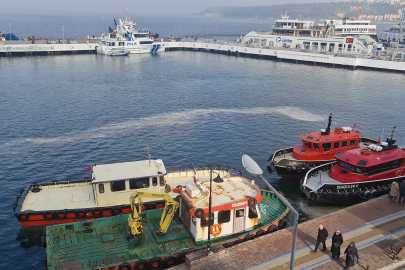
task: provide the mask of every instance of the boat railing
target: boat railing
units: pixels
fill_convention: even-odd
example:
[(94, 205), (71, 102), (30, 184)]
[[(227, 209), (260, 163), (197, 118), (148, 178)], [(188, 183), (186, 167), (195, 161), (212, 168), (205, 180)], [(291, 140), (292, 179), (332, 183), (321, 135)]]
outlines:
[(319, 166), (312, 169), (307, 172), (304, 178), (303, 185), (307, 184), (307, 180), (310, 178), (315, 178), (319, 179), (319, 182), (322, 183), (322, 173), (325, 172), (329, 171), (336, 162), (337, 161), (332, 161), (334, 162), (327, 163)]

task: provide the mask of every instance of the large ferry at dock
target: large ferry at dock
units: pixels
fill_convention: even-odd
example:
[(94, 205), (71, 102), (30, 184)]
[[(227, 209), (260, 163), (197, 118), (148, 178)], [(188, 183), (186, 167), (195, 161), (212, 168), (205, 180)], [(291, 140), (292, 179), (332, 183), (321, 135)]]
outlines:
[(123, 52), (131, 54), (150, 53), (157, 53), (165, 50), (161, 43), (156, 42), (155, 39), (159, 36), (156, 34), (151, 32), (149, 28), (137, 27), (134, 21), (126, 15), (127, 8), (125, 6), (125, 18), (123, 19), (114, 20), (115, 29), (109, 29), (109, 31), (101, 36), (97, 49), (97, 53), (108, 55), (113, 55), (119, 52)]
[(324, 23), (316, 25), (314, 21), (295, 19), (290, 19), (287, 11), (282, 18), (277, 20), (273, 30), (269, 32), (259, 32), (253, 31), (247, 34), (242, 40), (242, 44), (250, 44), (254, 43), (265, 46), (284, 48), (292, 48), (306, 51), (338, 53), (357, 54), (370, 54), (373, 49), (382, 48), (382, 44), (378, 43), (378, 38), (376, 34), (376, 25), (370, 24), (370, 21), (353, 19), (346, 18), (342, 20), (326, 20)]

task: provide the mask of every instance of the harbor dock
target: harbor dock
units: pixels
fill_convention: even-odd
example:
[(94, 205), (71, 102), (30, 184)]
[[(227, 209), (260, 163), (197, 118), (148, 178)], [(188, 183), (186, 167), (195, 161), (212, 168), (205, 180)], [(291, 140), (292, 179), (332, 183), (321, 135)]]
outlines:
[[(295, 261), (295, 269), (330, 269), (343, 269), (345, 265), (345, 257), (343, 253), (338, 260), (331, 260), (331, 238), (334, 232), (339, 229), (343, 234), (344, 243), (340, 246), (342, 254), (345, 249), (351, 241), (355, 242), (359, 252), (360, 262), (349, 269), (405, 269), (405, 251), (399, 252), (399, 260), (392, 260), (393, 256), (390, 252), (392, 246), (399, 248), (405, 244), (405, 207), (392, 202), (385, 196), (373, 200), (349, 207), (339, 211), (308, 221), (299, 224), (298, 228)], [(270, 269), (289, 269), (289, 264), (291, 252), (293, 228), (288, 228), (227, 248), (223, 255), (210, 259), (209, 256), (191, 269), (206, 269), (212, 270), (229, 269), (255, 269), (259, 270)], [(326, 252), (319, 251), (312, 254), (315, 246), (319, 224), (323, 224), (329, 233)], [(178, 270), (190, 269), (185, 263), (172, 268)]]

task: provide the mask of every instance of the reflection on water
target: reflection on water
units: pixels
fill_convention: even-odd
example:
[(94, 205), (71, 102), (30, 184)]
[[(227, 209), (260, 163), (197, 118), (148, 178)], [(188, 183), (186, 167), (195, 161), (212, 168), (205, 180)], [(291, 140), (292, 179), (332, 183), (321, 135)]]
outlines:
[(43, 246), (42, 244), (41, 237), (45, 235), (45, 231), (46, 227), (40, 226), (35, 226), (31, 227), (21, 227), (19, 231), (18, 232), (16, 240), (19, 242), (21, 248), (27, 249), (31, 248), (35, 246), (41, 247)]

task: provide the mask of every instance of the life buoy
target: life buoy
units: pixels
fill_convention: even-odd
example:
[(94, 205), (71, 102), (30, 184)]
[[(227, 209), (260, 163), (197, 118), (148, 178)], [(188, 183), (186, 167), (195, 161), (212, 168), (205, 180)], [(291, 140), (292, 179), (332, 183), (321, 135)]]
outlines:
[(77, 210), (79, 211), (76, 211), (76, 218), (82, 218), (86, 217), (86, 211), (81, 210)]
[(54, 219), (55, 214), (53, 213), (55, 212), (49, 211), (48, 211), (43, 214), (43, 218), (46, 220), (50, 220)]
[(56, 212), (56, 218), (60, 220), (64, 220), (67, 216), (67, 212), (65, 211), (60, 211)]
[(198, 218), (203, 218), (204, 216), (204, 210), (200, 208), (195, 211), (195, 216)]
[(118, 215), (122, 213), (122, 209), (119, 207), (116, 207), (112, 208), (111, 212), (113, 216)]
[(372, 151), (368, 148), (362, 148), (361, 153), (366, 154), (370, 154), (371, 152)]
[(278, 231), (278, 227), (274, 224), (271, 225), (271, 227), (270, 225), (266, 231), (266, 233), (270, 234), (268, 233), (274, 233), (272, 232)]
[(216, 237), (221, 234), (222, 230), (222, 226), (219, 224), (215, 224), (211, 226), (210, 233), (212, 236)]
[(20, 221), (27, 221), (29, 218), (29, 214), (27, 213), (21, 213), (17, 215), (17, 220)]
[(278, 225), (278, 229), (280, 230), (286, 228), (288, 223), (286, 218), (282, 218), (279, 222)]
[(156, 257), (152, 258), (149, 262), (149, 269), (154, 270), (159, 270), (163, 269), (163, 259), (160, 257)]
[(135, 270), (143, 270), (148, 268), (148, 262), (145, 260), (141, 260), (137, 262), (136, 263), (134, 267)]
[(131, 265), (127, 262), (124, 262), (120, 264), (119, 269), (120, 270), (132, 270), (132, 269)]
[(167, 256), (166, 256), (164, 260), (164, 268), (169, 268), (175, 265), (177, 265), (178, 258), (174, 255), (172, 254)]
[(186, 254), (187, 256), (188, 252), (183, 252), (179, 254), (178, 259), (178, 263), (181, 264), (179, 263), (184, 263), (186, 259)]
[(256, 206), (257, 205), (257, 201), (254, 197), (250, 197), (252, 198), (249, 198), (248, 202), (248, 206), (252, 208)]
[(92, 216), (97, 217), (101, 217), (103, 215), (103, 211), (101, 210), (96, 209), (92, 211)]
[(402, 175), (402, 170), (398, 170), (396, 173), (397, 178), (398, 177)]

